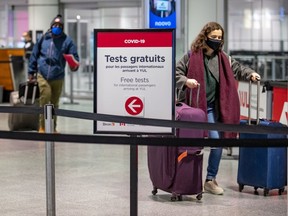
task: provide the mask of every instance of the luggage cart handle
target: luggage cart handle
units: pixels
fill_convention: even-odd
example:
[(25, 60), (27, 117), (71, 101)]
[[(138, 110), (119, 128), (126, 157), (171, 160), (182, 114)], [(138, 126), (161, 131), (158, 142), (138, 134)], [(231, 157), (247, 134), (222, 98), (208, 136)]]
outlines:
[[(199, 106), (199, 101), (200, 89), (200, 85), (199, 83), (197, 89), (196, 103), (197, 109)], [(189, 98), (188, 105), (191, 106), (192, 104), (192, 89), (189, 89)], [(180, 95), (181, 91), (179, 89), (176, 89), (177, 95), (177, 100), (176, 100), (177, 102), (180, 97)], [(178, 93), (177, 91), (178, 90)]]
[(37, 89), (37, 84), (38, 86), (37, 80), (35, 83), (34, 81), (33, 91), (32, 100), (32, 104), (36, 103), (35, 102)]
[[(200, 107), (199, 106), (199, 102), (200, 88), (200, 82), (197, 87), (196, 103), (196, 108)], [(193, 91), (190, 87), (189, 91), (190, 89), (189, 93), (190, 91), (189, 102), (189, 106), (193, 105), (192, 104), (192, 91)]]
[[(260, 119), (259, 115), (260, 99), (260, 80), (257, 80), (257, 93), (256, 98), (257, 96), (256, 103), (256, 124), (259, 124)], [(252, 88), (252, 82), (250, 79), (249, 84), (249, 90), (248, 88), (249, 94), (249, 99), (248, 116), (248, 124), (251, 125), (251, 104)]]
[(26, 104), (27, 104), (28, 95), (29, 85), (29, 84), (33, 83), (33, 89), (31, 101), (31, 104), (34, 104), (35, 102), (37, 92), (37, 88), (38, 82), (36, 81), (32, 81), (34, 82), (27, 81), (25, 87), (24, 99), (23, 103)]
[(28, 81), (25, 86), (24, 100), (24, 104), (27, 104), (28, 90)]

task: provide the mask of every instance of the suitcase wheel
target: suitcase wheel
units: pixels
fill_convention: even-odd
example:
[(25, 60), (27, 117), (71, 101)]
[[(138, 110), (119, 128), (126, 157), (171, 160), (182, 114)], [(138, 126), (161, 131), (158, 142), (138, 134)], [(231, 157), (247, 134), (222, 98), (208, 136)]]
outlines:
[(269, 193), (269, 189), (265, 188), (264, 189), (264, 196), (267, 196)]
[(155, 195), (156, 195), (158, 191), (156, 187), (153, 187), (152, 194)]
[(279, 189), (278, 194), (281, 195), (285, 190), (286, 189), (283, 188)]
[(180, 201), (184, 200), (182, 199), (182, 195), (177, 194), (173, 192), (172, 191), (171, 201), (173, 201), (173, 202), (177, 200)]
[(171, 197), (171, 201), (174, 201), (172, 202), (176, 201), (176, 197), (172, 196)]
[(254, 187), (254, 193), (255, 195), (259, 195), (258, 190), (257, 192), (258, 187)]
[(202, 198), (202, 193), (201, 193), (197, 195), (196, 198), (197, 200), (201, 200)]
[(242, 191), (244, 187), (244, 185), (243, 184), (239, 184), (239, 192), (243, 192)]

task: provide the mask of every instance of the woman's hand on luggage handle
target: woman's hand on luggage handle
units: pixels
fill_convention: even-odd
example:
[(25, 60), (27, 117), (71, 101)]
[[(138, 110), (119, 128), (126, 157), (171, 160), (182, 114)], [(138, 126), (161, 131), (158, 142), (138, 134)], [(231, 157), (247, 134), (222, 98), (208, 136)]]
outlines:
[(193, 88), (197, 88), (199, 85), (198, 81), (194, 79), (187, 79), (186, 83), (185, 84), (187, 87), (192, 89)]
[(254, 72), (251, 74), (250, 80), (251, 78), (251, 81), (255, 82), (261, 79), (261, 77), (258, 73)]

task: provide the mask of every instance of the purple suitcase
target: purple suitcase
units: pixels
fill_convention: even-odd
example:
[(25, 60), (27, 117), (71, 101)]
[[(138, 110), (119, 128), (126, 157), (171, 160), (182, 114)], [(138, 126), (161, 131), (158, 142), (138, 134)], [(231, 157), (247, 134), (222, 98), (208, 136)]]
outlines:
[[(148, 168), (153, 187), (152, 195), (156, 195), (158, 189), (171, 193), (172, 193), (171, 200), (174, 201), (177, 199), (182, 201), (182, 195), (195, 195), (198, 200), (202, 199), (203, 184), (202, 180), (203, 160), (202, 147), (160, 147), (148, 146)], [(176, 119), (180, 121), (185, 121), (206, 122), (206, 115), (204, 111), (200, 109), (191, 107), (183, 103), (178, 103), (176, 106)], [(176, 130), (176, 136), (183, 138), (204, 138), (204, 130), (188, 129), (181, 128)]]

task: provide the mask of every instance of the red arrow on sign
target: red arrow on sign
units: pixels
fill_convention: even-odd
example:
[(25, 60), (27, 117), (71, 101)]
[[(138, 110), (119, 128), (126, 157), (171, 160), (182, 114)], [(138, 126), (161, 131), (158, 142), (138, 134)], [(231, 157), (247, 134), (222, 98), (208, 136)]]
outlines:
[(125, 110), (131, 115), (137, 115), (141, 113), (143, 109), (144, 106), (142, 100), (139, 98), (135, 96), (131, 96), (133, 97), (128, 98), (125, 103)]

